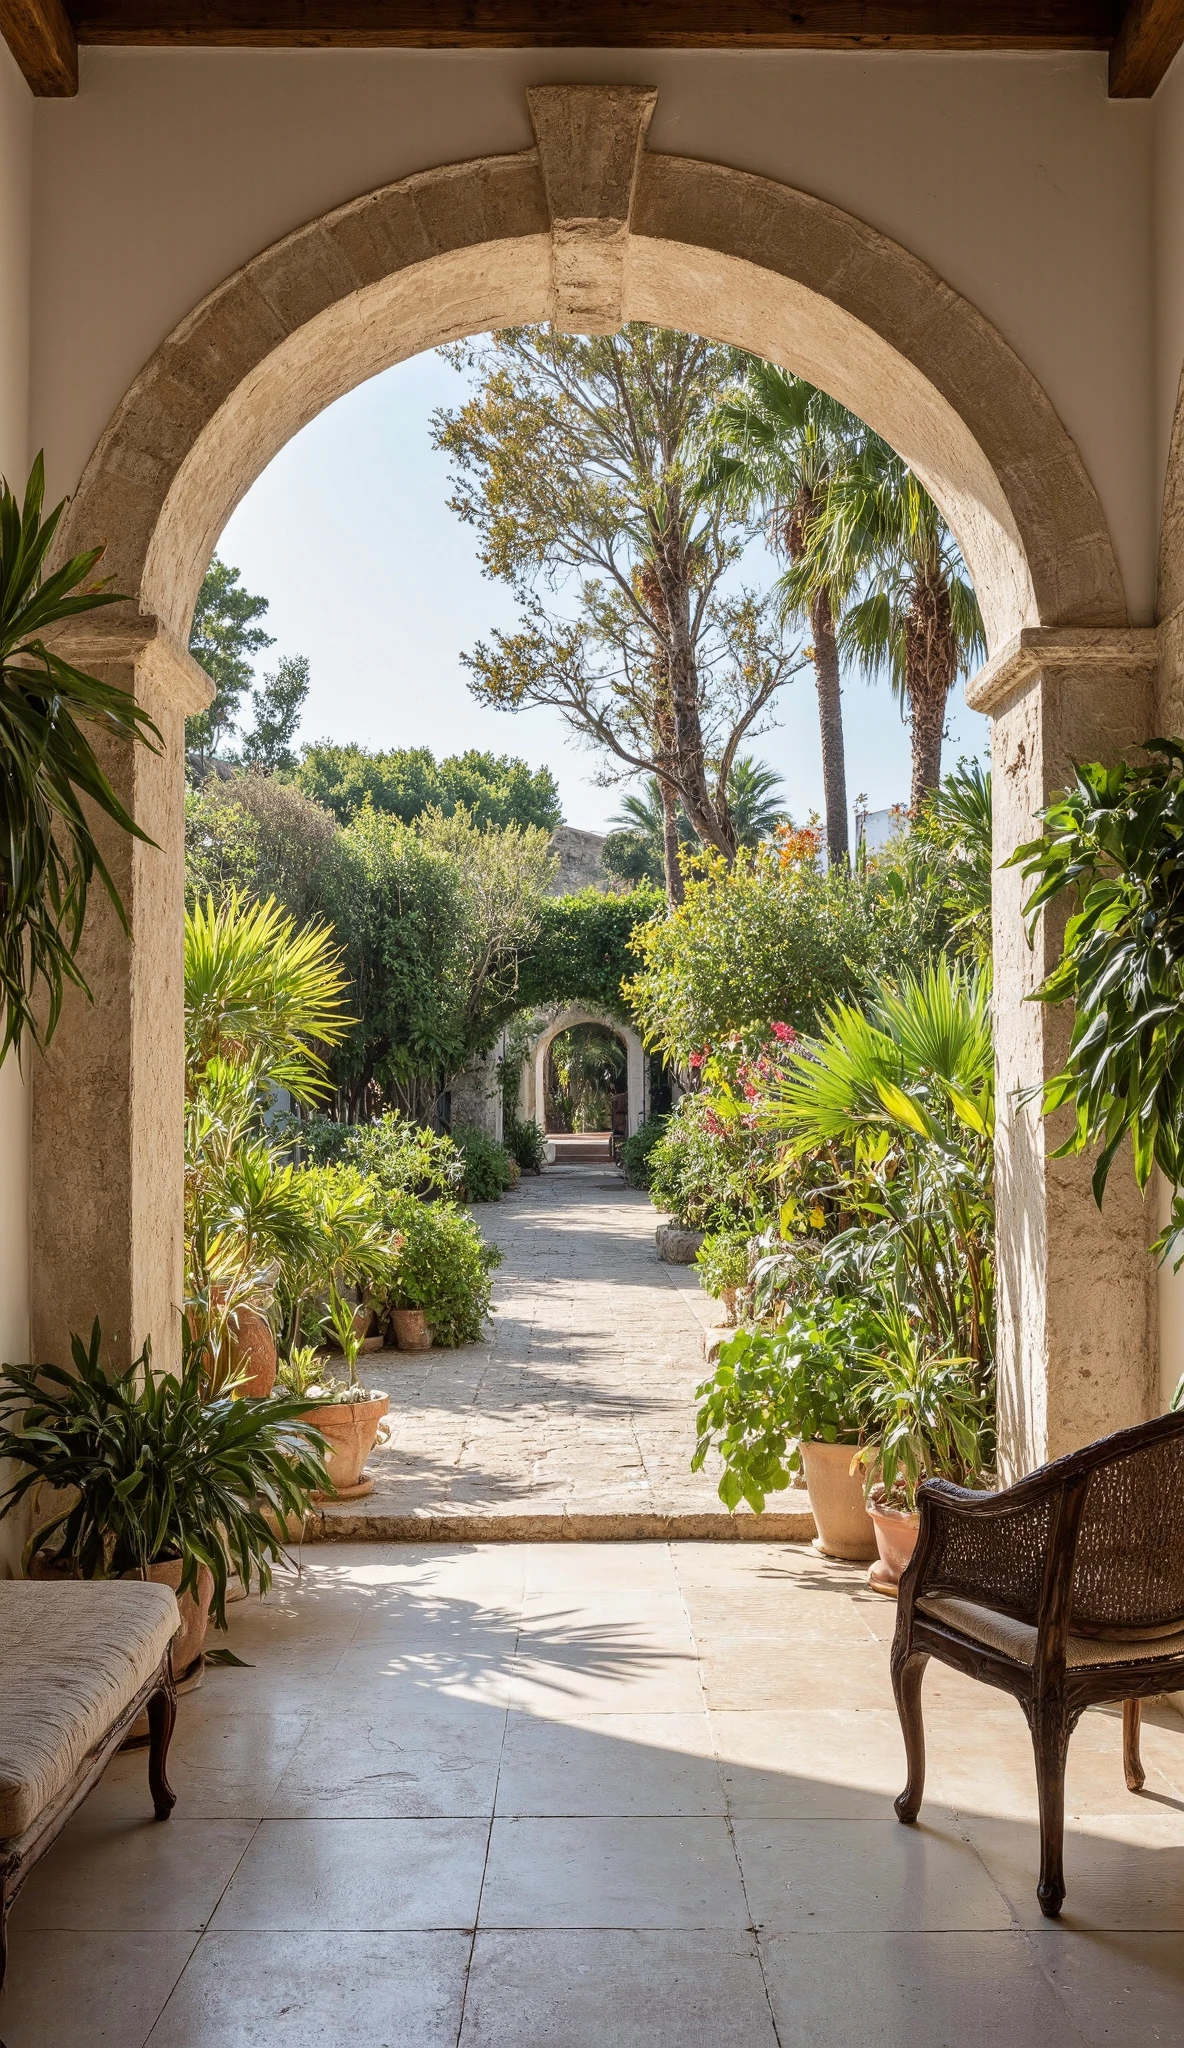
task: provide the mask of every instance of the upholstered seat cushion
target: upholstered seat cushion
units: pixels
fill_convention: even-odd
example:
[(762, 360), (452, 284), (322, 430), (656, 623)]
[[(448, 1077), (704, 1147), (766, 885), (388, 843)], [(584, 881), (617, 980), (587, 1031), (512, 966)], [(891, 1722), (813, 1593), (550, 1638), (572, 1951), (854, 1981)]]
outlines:
[(169, 1587), (140, 1581), (0, 1581), (0, 1839), (21, 1836), (69, 1783), (89, 1750), (101, 1740), (160, 1663), (180, 1620), (175, 1596)]
[[(1030, 1666), (1034, 1663), (1037, 1639), (1036, 1627), (963, 1598), (947, 1595), (927, 1595), (918, 1600), (916, 1610), (1019, 1664)], [(1067, 1647), (1067, 1665), (1072, 1668), (1105, 1666), (1146, 1661), (1168, 1656), (1184, 1659), (1184, 1632), (1179, 1631), (1137, 1640), (1119, 1640), (1070, 1635)]]

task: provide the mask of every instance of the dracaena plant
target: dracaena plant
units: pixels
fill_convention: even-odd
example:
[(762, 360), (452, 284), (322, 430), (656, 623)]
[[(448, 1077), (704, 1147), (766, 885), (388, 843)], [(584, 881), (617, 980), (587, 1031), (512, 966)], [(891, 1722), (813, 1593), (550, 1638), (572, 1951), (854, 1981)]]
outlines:
[[(1074, 1003), (1074, 1023), (1064, 1067), (1037, 1091), (1045, 1113), (1071, 1109), (1074, 1127), (1052, 1156), (1065, 1157), (1097, 1148), (1092, 1187), (1100, 1207), (1114, 1156), (1129, 1135), (1137, 1184), (1144, 1192), (1157, 1165), (1175, 1190), (1184, 1184), (1184, 741), (1159, 739), (1147, 743), (1144, 762), (1107, 767), (1093, 762), (1076, 767), (1076, 783), (1041, 812), (1042, 837), (1019, 848), (1010, 861), (1035, 885), (1025, 907), (1030, 919), (1066, 893), (1077, 905), (1068, 918), (1060, 960), (1036, 992), (1036, 999), (1047, 1004)], [(1169, 1224), (1154, 1246), (1164, 1258), (1184, 1244), (1184, 1199), (1176, 1194)]]
[(969, 1377), (970, 1360), (935, 1356), (927, 1350), (914, 1324), (898, 1305), (867, 1314), (867, 1374), (860, 1391), (867, 1404), (867, 1440), (860, 1452), (869, 1487), (879, 1485), (890, 1504), (914, 1510), (918, 1486), (925, 1477), (940, 1477), (971, 1485), (981, 1473), (984, 1453), (984, 1405)]
[(324, 1440), (305, 1417), (306, 1401), (294, 1397), (204, 1399), (202, 1358), (197, 1347), (188, 1344), (181, 1374), (153, 1369), (148, 1346), (122, 1371), (104, 1367), (97, 1319), (88, 1344), (72, 1339), (72, 1371), (54, 1364), (6, 1366), (0, 1385), (0, 1458), (13, 1459), (17, 1472), (0, 1496), (0, 1517), (31, 1496), (35, 1521), (41, 1488), (66, 1501), (35, 1527), (24, 1552), (26, 1570), (37, 1561), (56, 1563), (73, 1575), (91, 1578), (143, 1573), (156, 1561), (181, 1559), (180, 1589), (195, 1591), (201, 1565), (213, 1576), (212, 1614), (223, 1629), (229, 1571), (267, 1591), (272, 1565), (286, 1555), (279, 1535), (290, 1516), (303, 1517), (312, 1492), (329, 1488), (323, 1461)]
[(95, 837), (91, 816), (98, 810), (128, 834), (147, 841), (101, 767), (85, 727), (158, 747), (159, 729), (131, 695), (72, 666), (43, 636), (65, 620), (123, 600), (91, 580), (102, 548), (76, 555), (51, 574), (45, 568), (66, 501), (43, 517), (44, 471), (40, 454), (32, 467), (22, 503), (0, 478), (0, 998), (4, 1010), (0, 1059), (26, 1035), (42, 1045), (53, 1035), (68, 982), (89, 993), (78, 959), (90, 885), (97, 876), (126, 930), (127, 915)]

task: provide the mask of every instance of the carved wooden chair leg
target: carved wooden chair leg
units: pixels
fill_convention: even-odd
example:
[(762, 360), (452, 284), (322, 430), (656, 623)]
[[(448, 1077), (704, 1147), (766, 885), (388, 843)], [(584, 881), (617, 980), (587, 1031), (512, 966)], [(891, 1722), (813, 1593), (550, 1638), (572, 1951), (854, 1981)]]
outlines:
[(11, 1903), (7, 1880), (0, 1878), (0, 1991), (2, 1991), (6, 1975), (7, 1961), (7, 1922)]
[(1042, 1914), (1053, 1919), (1059, 1915), (1065, 1896), (1063, 1866), (1064, 1806), (1064, 1778), (1072, 1723), (1060, 1703), (1033, 1702), (1030, 1718), (1036, 1769), (1040, 1824), (1040, 1877), (1036, 1893)]
[(1145, 1781), (1145, 1773), (1141, 1763), (1140, 1746), (1140, 1736), (1142, 1701), (1137, 1698), (1124, 1701), (1122, 1710), (1123, 1726), (1123, 1761), (1125, 1778), (1128, 1789), (1132, 1792), (1142, 1791)]
[(149, 1727), (149, 1786), (157, 1820), (167, 1820), (176, 1803), (176, 1797), (167, 1778), (167, 1758), (176, 1716), (176, 1694), (172, 1676), (170, 1651), (169, 1660), (162, 1674), (162, 1683), (146, 1704)]
[(893, 1664), (892, 1674), (894, 1691), (905, 1747), (908, 1776), (906, 1786), (895, 1802), (895, 1810), (899, 1821), (910, 1825), (915, 1820), (922, 1804), (925, 1779), (925, 1742), (921, 1700), (921, 1687), (925, 1669), (929, 1660), (928, 1653), (911, 1653)]

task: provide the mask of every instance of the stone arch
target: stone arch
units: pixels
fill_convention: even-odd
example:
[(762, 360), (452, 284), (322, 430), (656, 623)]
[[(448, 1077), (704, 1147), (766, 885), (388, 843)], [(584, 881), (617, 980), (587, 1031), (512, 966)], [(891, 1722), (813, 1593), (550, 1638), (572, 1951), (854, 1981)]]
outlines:
[(567, 1006), (550, 1016), (532, 1044), (523, 1072), (522, 1116), (544, 1122), (546, 1061), (552, 1044), (564, 1031), (582, 1024), (595, 1024), (610, 1032), (624, 1044), (627, 1057), (628, 1118), (630, 1135), (639, 1128), (646, 1115), (646, 1058), (640, 1037), (628, 1024), (604, 1011), (576, 1004)]
[[(960, 542), (983, 608), (991, 657), (969, 695), (995, 718), (993, 745), (1008, 806), (996, 831), (1002, 852), (1018, 842), (1075, 751), (1118, 750), (1146, 733), (1153, 636), (1128, 628), (1121, 576), (1100, 504), (1077, 450), (1040, 385), (989, 321), (908, 250), (829, 203), (748, 172), (645, 150), (655, 93), (644, 87), (546, 87), (529, 92), (535, 148), (424, 172), (345, 204), (266, 249), (212, 291), (164, 341), (128, 390), (85, 468), (60, 537), (64, 549), (107, 540), (106, 569), (130, 599), (64, 636), (74, 655), (137, 691), (164, 734), (160, 756), (110, 754), (109, 773), (155, 844), (110, 842), (111, 870), (130, 909), (134, 946), (96, 901), (81, 954), (96, 1006), (70, 999), (50, 1055), (34, 1072), (32, 1179), (32, 1339), (36, 1356), (55, 1356), (98, 1309), (118, 1356), (151, 1334), (158, 1358), (176, 1356), (181, 1296), (180, 1132), (183, 1058), (180, 974), (182, 718), (203, 702), (204, 679), (184, 651), (194, 598), (218, 532), (247, 488), (285, 441), (339, 395), (391, 364), (442, 341), (505, 324), (551, 319), (567, 331), (611, 331), (632, 317), (690, 329), (758, 352), (815, 380), (878, 428), (929, 486)], [(1125, 1245), (1104, 1307), (1074, 1279), (1082, 1259), (1113, 1265), (1114, 1245), (1092, 1218), (1087, 1177), (1045, 1163), (1042, 1133), (1017, 1119), (1000, 1138), (1002, 1456), (1010, 1469), (1142, 1413), (1147, 1391), (1125, 1360), (1144, 1343), (1147, 1307)], [(1019, 904), (1000, 888), (995, 915), (1001, 1101), (1014, 1102), (1045, 1070), (1045, 1026), (1023, 1003), (1041, 969), (1021, 945)]]

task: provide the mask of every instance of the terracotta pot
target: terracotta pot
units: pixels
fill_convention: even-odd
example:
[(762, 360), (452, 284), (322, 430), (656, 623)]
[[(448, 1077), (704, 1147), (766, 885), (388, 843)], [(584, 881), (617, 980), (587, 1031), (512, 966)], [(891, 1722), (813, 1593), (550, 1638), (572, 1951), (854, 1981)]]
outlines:
[(232, 1371), (237, 1374), (244, 1371), (247, 1375), (235, 1389), (237, 1393), (258, 1398), (266, 1398), (273, 1391), (277, 1369), (277, 1351), (274, 1335), (266, 1318), (251, 1308), (242, 1307), (235, 1312), (228, 1325), (227, 1344)]
[(824, 1555), (854, 1561), (867, 1561), (877, 1555), (875, 1531), (865, 1505), (861, 1467), (850, 1470), (856, 1446), (803, 1440), (800, 1447), (808, 1492), (817, 1527), (816, 1548)]
[(866, 1504), (872, 1521), (879, 1555), (868, 1571), (868, 1581), (874, 1589), (890, 1597), (896, 1597), (901, 1576), (912, 1558), (919, 1527), (919, 1513), (892, 1508), (873, 1496)]
[(431, 1347), (432, 1339), (425, 1313), (421, 1308), (397, 1309), (392, 1311), (392, 1323), (398, 1349), (410, 1351), (424, 1351)]
[(323, 1501), (346, 1497), (360, 1497), (360, 1491), (369, 1492), (374, 1484), (363, 1480), (363, 1469), (374, 1444), (380, 1423), (389, 1410), (389, 1399), (385, 1394), (369, 1401), (332, 1403), (306, 1411), (303, 1418), (320, 1430), (330, 1445), (325, 1461), (332, 1486), (331, 1492), (314, 1494), (313, 1500)]
[[(180, 1681), (196, 1663), (203, 1650), (207, 1632), (214, 1579), (207, 1566), (201, 1565), (198, 1570), (197, 1595), (187, 1589), (184, 1594), (177, 1594), (181, 1624), (172, 1646), (174, 1675)], [(150, 1582), (167, 1585), (177, 1592), (182, 1568), (180, 1558), (156, 1562), (148, 1566), (146, 1576)], [(138, 1577), (137, 1573), (124, 1576)]]

